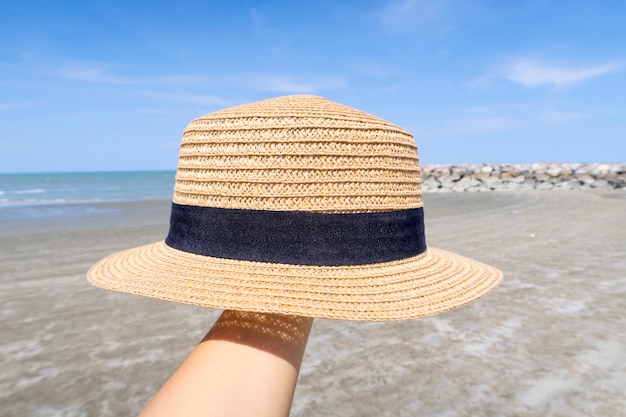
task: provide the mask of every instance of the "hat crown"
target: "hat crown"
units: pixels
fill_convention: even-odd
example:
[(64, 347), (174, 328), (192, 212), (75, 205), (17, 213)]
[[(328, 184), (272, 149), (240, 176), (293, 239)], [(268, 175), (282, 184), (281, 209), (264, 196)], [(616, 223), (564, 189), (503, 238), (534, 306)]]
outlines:
[(192, 121), (183, 132), (175, 187), (174, 202), (185, 205), (243, 209), (330, 212), (364, 212), (408, 209), (422, 207), (420, 171), (416, 146), (411, 135), (393, 124), (365, 112), (317, 96), (305, 95), (291, 95), (229, 108), (205, 115)]

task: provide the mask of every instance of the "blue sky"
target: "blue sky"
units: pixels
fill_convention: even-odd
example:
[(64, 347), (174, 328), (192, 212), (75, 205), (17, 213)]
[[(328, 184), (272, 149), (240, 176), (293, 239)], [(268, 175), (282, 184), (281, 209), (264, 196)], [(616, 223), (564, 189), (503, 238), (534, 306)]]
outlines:
[(222, 108), (291, 93), (312, 93), (375, 114), (414, 133), (422, 163), (503, 162), (626, 162), (626, 1), (395, 0), (391, 1), (27, 1), (0, 0), (0, 172), (175, 169), (180, 134), (191, 119)]

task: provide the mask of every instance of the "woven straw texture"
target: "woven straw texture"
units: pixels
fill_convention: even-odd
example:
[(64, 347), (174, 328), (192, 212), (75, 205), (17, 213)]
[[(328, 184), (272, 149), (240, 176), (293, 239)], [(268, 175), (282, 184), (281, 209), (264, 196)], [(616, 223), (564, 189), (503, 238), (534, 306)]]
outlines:
[(94, 266), (90, 277), (93, 284), (108, 289), (213, 308), (282, 313), (337, 319), (377, 321), (403, 320), (438, 314), (464, 305), (483, 295), (499, 282), (501, 275), (496, 269), (458, 255), (432, 248), (419, 256), (399, 261), (369, 265), (342, 267), (316, 267), (229, 260), (196, 255), (172, 249), (162, 242), (119, 253)]
[(296, 95), (278, 98), (231, 108), (206, 115), (191, 122), (183, 134), (176, 179), (174, 202), (187, 205), (247, 209), (330, 212), (360, 212), (416, 208), (422, 205), (420, 172), (415, 144), (411, 135), (393, 124), (361, 111), (335, 103), (321, 97)]
[[(297, 95), (277, 98), (218, 111), (192, 121), (184, 131), (175, 186), (174, 202), (185, 205), (243, 209), (330, 212), (367, 212), (397, 210), (422, 207), (420, 171), (416, 147), (410, 134), (392, 124), (374, 116), (320, 97)], [(338, 319), (377, 321), (400, 320), (429, 316), (453, 309), (473, 301), (496, 286), (503, 275), (496, 268), (432, 247), (418, 256), (391, 262), (341, 267), (289, 265), (224, 259), (187, 253), (158, 242), (115, 254), (94, 265), (87, 275), (90, 283), (103, 288), (207, 307), (300, 315)]]

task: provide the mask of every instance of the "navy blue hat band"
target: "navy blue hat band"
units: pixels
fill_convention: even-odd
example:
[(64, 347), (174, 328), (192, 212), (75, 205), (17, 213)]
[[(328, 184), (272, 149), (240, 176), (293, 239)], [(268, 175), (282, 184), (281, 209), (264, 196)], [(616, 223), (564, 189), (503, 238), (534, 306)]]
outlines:
[(399, 260), (415, 256), (426, 251), (423, 214), (422, 208), (404, 210), (362, 213), (326, 213), (295, 211), (276, 211), (220, 208), (182, 205), (173, 203), (168, 236), (165, 241), (168, 246), (183, 251), (200, 255), (230, 259), (299, 265), (338, 266), (369, 264)]

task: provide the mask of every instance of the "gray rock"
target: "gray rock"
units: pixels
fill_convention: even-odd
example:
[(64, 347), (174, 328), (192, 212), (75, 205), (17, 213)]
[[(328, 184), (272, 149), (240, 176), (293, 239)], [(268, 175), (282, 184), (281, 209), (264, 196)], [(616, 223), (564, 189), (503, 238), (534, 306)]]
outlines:
[(607, 164), (594, 164), (591, 168), (589, 172), (592, 175), (596, 177), (600, 177), (605, 175), (609, 173), (611, 168), (611, 166)]
[(540, 190), (549, 190), (554, 188), (554, 186), (552, 183), (548, 182), (540, 182), (542, 183), (538, 183), (535, 187), (535, 189)]
[(524, 183), (519, 184), (519, 188), (522, 189), (530, 190), (535, 188), (537, 184), (534, 180), (530, 179), (528, 179), (523, 182)]
[(591, 175), (587, 174), (580, 174), (582, 175), (577, 175), (577, 179), (585, 185), (592, 185), (595, 180)]
[(562, 174), (562, 170), (561, 167), (552, 167), (548, 169), (547, 169), (546, 173), (551, 177), (558, 177)]
[(426, 177), (422, 182), (422, 188), (425, 189), (429, 189), (427, 190), (438, 188), (439, 184), (435, 178), (431, 177)]
[(537, 189), (557, 189), (564, 190), (584, 188), (626, 188), (626, 163), (618, 164), (592, 163), (588, 164), (576, 163), (535, 163), (531, 164), (467, 164), (445, 165), (422, 165), (423, 191), (428, 192), (434, 192), (467, 191), (471, 192), (496, 190)]
[(609, 184), (607, 180), (603, 179), (597, 179), (591, 184), (592, 188), (604, 188), (608, 187)]

